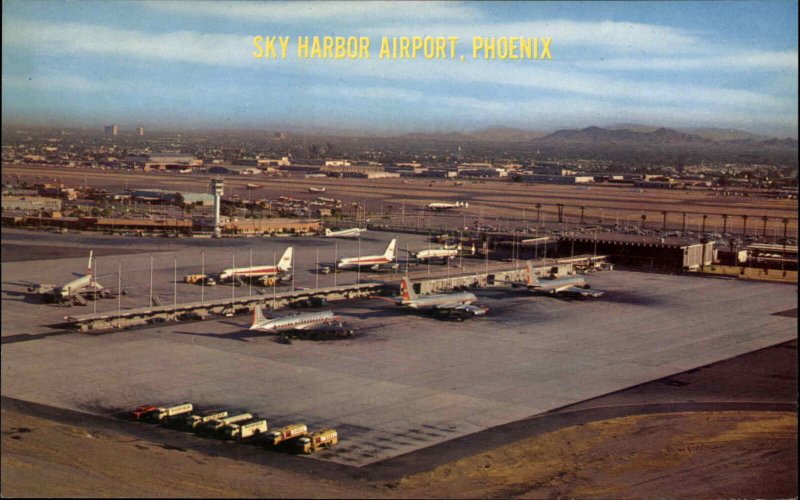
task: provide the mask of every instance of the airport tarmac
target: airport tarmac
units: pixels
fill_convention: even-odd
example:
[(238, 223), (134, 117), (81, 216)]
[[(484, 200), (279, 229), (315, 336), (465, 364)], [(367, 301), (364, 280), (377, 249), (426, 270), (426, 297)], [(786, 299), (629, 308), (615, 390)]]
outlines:
[[(460, 323), (442, 321), (407, 313), (384, 302), (365, 300), (330, 305), (359, 331), (355, 339), (320, 342), (296, 341), (290, 346), (245, 330), (250, 318), (243, 316), (91, 336), (48, 328), (66, 315), (91, 313), (93, 306), (69, 308), (39, 304), (22, 295), (24, 280), (60, 283), (85, 267), (85, 256), (55, 260), (3, 261), (2, 395), (65, 408), (107, 414), (148, 402), (190, 401), (198, 405), (246, 409), (268, 419), (271, 428), (301, 420), (314, 428), (329, 426), (339, 429), (341, 444), (312, 457), (347, 465), (362, 466), (459, 437), (796, 338), (796, 317), (777, 314), (797, 307), (797, 286), (620, 271), (593, 274), (587, 278), (593, 287), (607, 292), (600, 300), (561, 300), (504, 288), (477, 290), (478, 302), (490, 307), (490, 316)], [(333, 240), (289, 238), (227, 240), (149, 239), (2, 231), (4, 249), (10, 245), (96, 248), (102, 284), (115, 287), (117, 262), (123, 262), (123, 286), (131, 292), (119, 301), (122, 308), (146, 306), (149, 287), (150, 251), (154, 261), (155, 287), (164, 304), (173, 298), (174, 261), (178, 260), (177, 276), (199, 271), (199, 252), (203, 248), (207, 271), (227, 267), (230, 258), (248, 263), (250, 246), (255, 258), (267, 258), (292, 243), (298, 250), (296, 286), (315, 287), (316, 248), (320, 248), (320, 260), (333, 260)], [(382, 253), (391, 234), (368, 232), (361, 253)], [(247, 294), (247, 288), (209, 287), (207, 299)], [(178, 283), (178, 301), (199, 300), (199, 287)], [(102, 249), (127, 245), (141, 253), (104, 256)], [(356, 241), (337, 240), (339, 256), (352, 256)], [(420, 236), (400, 235), (414, 249), (428, 246)], [(117, 299), (98, 301), (98, 311), (116, 309)], [(356, 281), (356, 272), (337, 274), (340, 284)], [(331, 285), (334, 275), (320, 275), (319, 287)]]

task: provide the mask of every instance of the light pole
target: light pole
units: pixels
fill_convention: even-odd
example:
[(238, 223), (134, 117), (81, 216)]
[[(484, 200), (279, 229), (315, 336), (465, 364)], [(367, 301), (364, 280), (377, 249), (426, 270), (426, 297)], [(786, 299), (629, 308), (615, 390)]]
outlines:
[(149, 300), (148, 307), (152, 307), (153, 305), (153, 256), (154, 255), (150, 254), (150, 279), (149, 296)]
[(177, 258), (175, 258), (174, 261), (174, 291), (173, 296), (174, 294), (173, 307), (173, 315), (177, 307)]

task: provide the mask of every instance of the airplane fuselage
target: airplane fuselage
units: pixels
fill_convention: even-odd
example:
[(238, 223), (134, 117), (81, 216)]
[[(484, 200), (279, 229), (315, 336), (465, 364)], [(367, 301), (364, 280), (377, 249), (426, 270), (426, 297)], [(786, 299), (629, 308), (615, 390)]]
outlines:
[(545, 293), (554, 293), (562, 288), (572, 286), (580, 288), (586, 288), (587, 286), (586, 280), (582, 277), (564, 277), (566, 278), (561, 278), (549, 280), (543, 280), (536, 284), (527, 285), (530, 290)]
[(334, 322), (337, 318), (332, 311), (323, 311), (319, 312), (306, 313), (266, 320), (266, 321), (251, 326), (249, 330), (281, 331), (312, 328), (317, 326)]
[(401, 301), (399, 305), (415, 309), (420, 309), (467, 304), (471, 304), (477, 301), (477, 297), (472, 292), (457, 292), (459, 293), (426, 295), (424, 296), (418, 296), (414, 299)]
[(458, 255), (458, 249), (433, 249), (431, 250), (425, 250), (419, 251), (412, 255), (419, 260), (442, 259), (452, 259)]
[(357, 237), (363, 232), (367, 230), (354, 227), (353, 229), (348, 229), (337, 231), (327, 231), (325, 235), (327, 237)]
[(342, 269), (352, 269), (387, 265), (393, 263), (395, 259), (390, 259), (383, 256), (366, 256), (368, 257), (356, 258), (348, 258), (340, 259), (337, 264), (337, 268)]
[(252, 266), (254, 267), (234, 268), (224, 269), (220, 274), (220, 279), (225, 280), (233, 278), (235, 276), (240, 277), (253, 278), (265, 276), (271, 276), (285, 271), (276, 266)]

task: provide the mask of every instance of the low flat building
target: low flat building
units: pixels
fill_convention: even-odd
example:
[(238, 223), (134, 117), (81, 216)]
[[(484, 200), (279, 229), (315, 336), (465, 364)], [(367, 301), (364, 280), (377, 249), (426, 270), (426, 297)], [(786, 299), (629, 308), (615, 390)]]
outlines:
[(320, 221), (316, 219), (268, 218), (270, 219), (230, 219), (222, 224), (222, 230), (224, 234), (239, 235), (265, 235), (277, 233), (292, 233), (296, 234), (317, 233), (320, 229)]
[(62, 200), (57, 198), (44, 197), (38, 196), (2, 196), (2, 210), (17, 210), (30, 211), (35, 210), (60, 211), (62, 206)]
[(525, 182), (533, 182), (555, 184), (582, 184), (594, 182), (594, 176), (588, 175), (584, 176), (568, 175), (557, 175), (535, 174), (529, 174), (525, 175), (520, 175), (520, 179)]

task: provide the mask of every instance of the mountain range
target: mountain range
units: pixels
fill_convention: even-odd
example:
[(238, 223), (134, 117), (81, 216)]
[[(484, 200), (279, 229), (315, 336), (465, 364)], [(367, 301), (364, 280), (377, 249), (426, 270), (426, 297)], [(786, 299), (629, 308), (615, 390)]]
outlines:
[(758, 146), (772, 146), (797, 148), (798, 140), (789, 138), (781, 139), (768, 137), (733, 129), (704, 128), (681, 130), (644, 125), (626, 124), (604, 128), (593, 126), (581, 129), (563, 129), (551, 133), (506, 127), (489, 128), (469, 133), (412, 133), (398, 136), (402, 139), (438, 142), (512, 142), (551, 146), (566, 145), (602, 145), (661, 146), (666, 145), (683, 146), (688, 145), (695, 146), (732, 144)]

